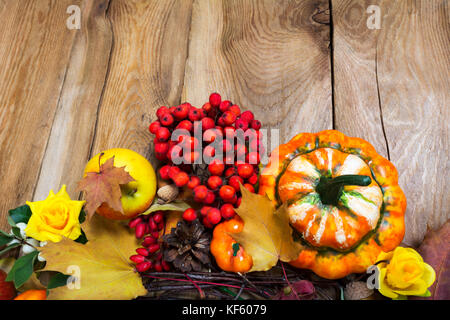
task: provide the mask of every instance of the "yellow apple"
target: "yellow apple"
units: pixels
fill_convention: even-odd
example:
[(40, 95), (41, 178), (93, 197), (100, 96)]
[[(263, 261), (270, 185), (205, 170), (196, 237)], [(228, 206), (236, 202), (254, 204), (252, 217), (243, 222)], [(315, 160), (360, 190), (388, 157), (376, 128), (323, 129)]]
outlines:
[(148, 160), (136, 152), (128, 149), (118, 148), (114, 148), (102, 152), (93, 157), (87, 164), (84, 171), (84, 175), (88, 172), (99, 172), (99, 156), (103, 153), (100, 161), (100, 165), (110, 158), (114, 156), (114, 167), (125, 167), (125, 170), (136, 180), (121, 186), (122, 195), (121, 200), (124, 214), (111, 209), (105, 202), (97, 209), (97, 213), (107, 218), (117, 220), (122, 220), (129, 219), (138, 215), (146, 210), (152, 203), (156, 193), (157, 181), (154, 169)]

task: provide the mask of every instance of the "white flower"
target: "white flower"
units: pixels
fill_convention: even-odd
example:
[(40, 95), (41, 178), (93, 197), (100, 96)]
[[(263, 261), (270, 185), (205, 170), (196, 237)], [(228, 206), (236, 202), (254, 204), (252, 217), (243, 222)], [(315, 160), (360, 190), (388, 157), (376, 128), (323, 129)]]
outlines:
[(20, 229), (20, 233), (22, 238), (26, 238), (26, 235), (25, 230), (27, 226), (27, 224), (22, 222), (21, 223), (17, 223), (16, 226)]

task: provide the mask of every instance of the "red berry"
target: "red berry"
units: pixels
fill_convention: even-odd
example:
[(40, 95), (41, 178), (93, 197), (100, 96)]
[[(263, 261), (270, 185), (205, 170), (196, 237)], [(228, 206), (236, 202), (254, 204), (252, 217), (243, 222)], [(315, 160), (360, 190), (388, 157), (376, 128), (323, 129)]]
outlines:
[(154, 266), (155, 271), (157, 272), (161, 272), (163, 269), (163, 268), (160, 262), (156, 262)]
[(230, 219), (234, 217), (235, 216), (235, 212), (234, 208), (232, 204), (227, 203), (223, 205), (222, 206), (220, 209), (221, 214), (224, 219)]
[(214, 128), (206, 130), (203, 134), (203, 140), (206, 142), (214, 142), (217, 137), (221, 137), (223, 136), (222, 132), (219, 129), (215, 128)]
[(201, 181), (200, 180), (197, 176), (191, 176), (189, 181), (187, 185), (187, 186), (189, 189), (193, 189), (199, 185), (200, 185)]
[(134, 229), (138, 224), (142, 222), (142, 218), (141, 217), (137, 217), (132, 219), (131, 219), (128, 224), (129, 228)]
[(217, 107), (220, 105), (221, 101), (221, 96), (217, 93), (212, 93), (209, 98), (209, 102), (212, 106)]
[(240, 206), (242, 199), (242, 197), (238, 197), (238, 198), (235, 204), (234, 203), (236, 209), (237, 208)]
[(209, 222), (214, 225), (218, 224), (221, 220), (221, 213), (219, 209), (215, 208), (210, 208), (212, 209), (208, 210), (207, 215), (206, 217)]
[(227, 185), (220, 187), (219, 193), (220, 197), (224, 200), (228, 200), (232, 199), (235, 195), (235, 189), (231, 186)]
[(161, 106), (156, 112), (156, 114), (159, 119), (165, 115), (165, 114), (169, 114), (170, 112), (169, 108), (165, 106)]
[(205, 131), (209, 129), (211, 129), (215, 127), (215, 123), (213, 119), (209, 117), (205, 117), (201, 120), (202, 124), (202, 130)]
[(238, 198), (236, 194), (231, 198), (229, 199), (224, 199), (224, 202), (232, 204), (235, 204), (236, 203)]
[(171, 161), (173, 162), (175, 159), (179, 159), (181, 156), (183, 150), (181, 146), (177, 145), (173, 145), (173, 146), (169, 148), (169, 150), (167, 154), (167, 158)]
[(149, 255), (149, 253), (147, 249), (145, 248), (139, 248), (135, 250), (137, 251), (136, 252), (140, 255), (145, 257)]
[(155, 121), (151, 123), (149, 127), (149, 131), (153, 134), (156, 134), (157, 130), (161, 127), (161, 123), (159, 121)]
[(202, 108), (207, 114), (211, 113), (211, 112), (213, 109), (213, 107), (210, 102), (205, 103), (202, 107)]
[(155, 244), (150, 245), (147, 249), (149, 253), (154, 253), (160, 249), (159, 243), (158, 245), (157, 243)]
[(169, 171), (171, 167), (170, 165), (165, 165), (159, 169), (159, 173), (161, 178), (164, 180), (168, 180), (170, 178), (169, 175)]
[(249, 164), (259, 164), (260, 162), (260, 156), (258, 152), (250, 152), (247, 156), (246, 162)]
[(240, 129), (246, 131), (248, 129), (249, 125), (249, 123), (244, 119), (240, 118), (235, 121), (235, 125), (236, 129)]
[(255, 173), (247, 180), (250, 184), (255, 185), (258, 181), (258, 177), (256, 173)]
[(171, 114), (167, 113), (168, 114), (164, 114), (160, 119), (160, 121), (162, 125), (167, 127), (172, 125), (174, 122), (174, 118)]
[(215, 226), (207, 219), (206, 215), (202, 220), (203, 225), (207, 228), (211, 229)]
[(158, 223), (157, 226), (157, 230), (159, 231), (164, 229), (165, 225), (163, 221), (162, 221)]
[(145, 262), (138, 263), (136, 266), (136, 270), (139, 272), (145, 272), (152, 268), (152, 263), (149, 261), (143, 261)]
[(169, 140), (170, 136), (170, 130), (165, 127), (160, 127), (156, 133), (156, 139), (160, 142), (165, 142)]
[(247, 148), (246, 148), (245, 144), (236, 144), (235, 148), (235, 152), (238, 159), (240, 159), (244, 160), (247, 152)]
[(131, 257), (130, 255), (130, 260), (137, 264), (140, 263), (144, 262), (145, 261), (145, 257), (141, 255), (132, 255)]
[(192, 131), (193, 127), (193, 125), (191, 121), (187, 120), (183, 120), (177, 125), (176, 129), (181, 129), (186, 130), (190, 132)]
[(252, 165), (248, 164), (240, 164), (237, 169), (239, 176), (245, 179), (248, 178), (253, 175), (254, 171), (254, 169)]
[(175, 166), (171, 166), (168, 171), (168, 174), (169, 178), (173, 179), (177, 174), (181, 171), (179, 167)]
[(225, 170), (224, 177), (227, 178), (231, 177), (232, 176), (236, 173), (236, 171), (234, 167), (229, 167), (229, 168)]
[(212, 175), (216, 175), (218, 176), (222, 175), (223, 172), (225, 168), (225, 166), (222, 161), (218, 159), (214, 159), (208, 166), (208, 170)]
[(204, 200), (208, 194), (208, 190), (206, 186), (202, 185), (198, 185), (200, 186), (195, 187), (193, 191), (194, 197), (197, 202), (200, 202)]
[(157, 241), (157, 239), (150, 236), (146, 236), (143, 241), (142, 244), (145, 247), (147, 247), (151, 245), (151, 244), (155, 244)]
[(205, 147), (203, 151), (204, 156), (209, 158), (213, 158), (215, 155), (215, 148), (213, 146), (209, 145)]
[(188, 152), (183, 155), (183, 163), (186, 164), (191, 164), (195, 163), (198, 158), (199, 158), (200, 154), (198, 152), (194, 151), (195, 152)]
[(182, 120), (186, 118), (187, 118), (190, 109), (190, 105), (189, 103), (185, 103), (176, 107), (173, 113), (174, 117), (178, 120)]
[(224, 136), (228, 139), (234, 139), (235, 135), (235, 133), (236, 129), (234, 127), (230, 126), (226, 126), (223, 130), (224, 132)]
[(189, 208), (184, 211), (182, 216), (184, 220), (189, 221), (194, 221), (197, 217), (196, 211), (192, 208)]
[(257, 130), (259, 130), (261, 127), (261, 122), (258, 120), (252, 120), (251, 123), (251, 128)]
[(187, 173), (182, 171), (181, 171), (175, 175), (172, 179), (177, 187), (182, 187), (186, 185), (189, 181), (189, 177)]
[(219, 106), (219, 110), (222, 112), (226, 112), (228, 109), (232, 104), (230, 101), (226, 100), (225, 100), (221, 102)]
[(237, 116), (239, 116), (241, 112), (241, 110), (239, 106), (237, 105), (233, 105), (229, 107), (228, 110), (229, 111), (233, 113)]
[(202, 117), (202, 114), (199, 109), (198, 109), (194, 107), (190, 108), (188, 115), (189, 120), (193, 122), (195, 121), (199, 121)]
[(214, 193), (210, 191), (209, 191), (205, 198), (204, 197), (203, 202), (204, 204), (208, 204), (210, 205), (214, 203), (215, 199), (216, 198)]
[(147, 223), (141, 222), (140, 223), (136, 225), (135, 234), (136, 238), (138, 238), (139, 239), (143, 237), (146, 231), (146, 224)]
[(222, 186), (223, 182), (222, 178), (218, 176), (210, 176), (207, 181), (207, 183), (208, 187), (212, 190), (215, 190)]
[(209, 206), (203, 206), (201, 210), (200, 209), (200, 213), (202, 216), (206, 216), (209, 209), (213, 208)]
[(164, 260), (162, 260), (161, 262), (162, 268), (163, 266), (164, 271), (168, 271), (170, 270), (170, 266), (169, 263)]
[(165, 142), (160, 142), (162, 143), (155, 143), (154, 146), (155, 153), (164, 154), (166, 154), (168, 152), (169, 148), (169, 144)]
[(228, 126), (233, 124), (236, 120), (236, 115), (233, 113), (229, 111), (227, 111), (222, 114), (221, 119), (223, 119), (223, 123)]
[(240, 118), (245, 120), (249, 123), (251, 123), (252, 120), (254, 120), (254, 114), (250, 111), (244, 111), (240, 116)]
[(161, 223), (159, 222), (163, 221), (163, 216), (162, 212), (158, 212), (160, 211), (156, 212), (153, 216), (153, 220), (157, 223)]
[(244, 182), (242, 178), (239, 176), (235, 175), (229, 178), (228, 184), (234, 188), (237, 193), (240, 189), (240, 184), (243, 184)]
[(155, 231), (151, 233), (151, 236), (156, 239), (160, 238), (159, 237), (159, 232)]
[(245, 186), (244, 187), (249, 191), (252, 193), (256, 192), (255, 191), (253, 185), (247, 183), (243, 185)]
[(230, 152), (233, 148), (232, 142), (228, 139), (224, 139), (222, 143), (223, 145), (223, 152), (225, 153)]

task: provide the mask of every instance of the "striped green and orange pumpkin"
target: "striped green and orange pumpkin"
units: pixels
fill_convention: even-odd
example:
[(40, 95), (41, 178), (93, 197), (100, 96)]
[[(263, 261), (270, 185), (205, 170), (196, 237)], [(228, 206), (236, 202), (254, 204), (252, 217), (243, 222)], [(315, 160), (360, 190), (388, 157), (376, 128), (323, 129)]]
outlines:
[(315, 134), (302, 132), (286, 144), (282, 145), (273, 151), (269, 162), (261, 175), (259, 193), (267, 196), (279, 205), (287, 202), (290, 221), (302, 245), (302, 250), (296, 260), (291, 262), (294, 267), (311, 269), (320, 276), (331, 279), (341, 278), (351, 273), (365, 272), (370, 265), (374, 264), (379, 253), (390, 251), (400, 244), (404, 235), (404, 214), (406, 207), (406, 199), (398, 184), (398, 174), (393, 164), (378, 154), (371, 144), (361, 139), (348, 137), (335, 130), (327, 130)]

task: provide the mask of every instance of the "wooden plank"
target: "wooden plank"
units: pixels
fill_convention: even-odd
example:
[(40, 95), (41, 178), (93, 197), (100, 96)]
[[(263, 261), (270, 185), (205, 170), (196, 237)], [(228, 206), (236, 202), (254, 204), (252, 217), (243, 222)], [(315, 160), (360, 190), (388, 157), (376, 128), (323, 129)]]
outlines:
[(132, 149), (150, 158), (152, 152), (150, 146), (152, 137), (147, 129), (150, 122), (154, 120), (156, 109), (162, 105), (173, 105), (180, 102), (183, 81), (192, 6), (192, 1), (170, 1), (119, 0), (111, 2), (108, 16), (112, 25), (114, 42), (110, 65), (110, 70), (107, 80), (103, 99), (101, 103), (92, 155), (112, 147), (123, 147)]
[(188, 59), (182, 100), (190, 102), (194, 105), (200, 106), (208, 99), (210, 92), (219, 92), (224, 98), (240, 105), (243, 110), (250, 108), (263, 123), (264, 128), (276, 128), (281, 130), (281, 143), (285, 142), (298, 132), (307, 131), (318, 131), (332, 127), (331, 85), (330, 74), (329, 35), (329, 26), (312, 20), (312, 16), (328, 8), (328, 1), (253, 1), (199, 0), (194, 3)]
[[(448, 169), (448, 141), (449, 129), (447, 123), (449, 116), (449, 106), (450, 78), (448, 11), (448, 2), (439, 0), (405, 1), (380, 1), (369, 1), (379, 6), (381, 14), (381, 27), (375, 35), (363, 27), (368, 17), (365, 11), (369, 3), (365, 1), (333, 1), (333, 20), (338, 22), (334, 27), (336, 37), (335, 59), (347, 59), (345, 69), (336, 69), (336, 97), (353, 96), (342, 100), (337, 99), (336, 113), (347, 112), (358, 121), (346, 120), (342, 125), (348, 132), (358, 132), (360, 121), (372, 118), (374, 123), (380, 123), (379, 119), (369, 112), (375, 110), (376, 101), (374, 88), (378, 87), (380, 110), (391, 161), (395, 164), (399, 172), (399, 180), (408, 200), (408, 206), (406, 214), (406, 232), (404, 243), (415, 246), (420, 243), (428, 227), (437, 228), (449, 218), (449, 206), (448, 179), (445, 173)], [(383, 142), (375, 137), (380, 137), (380, 125), (362, 132), (382, 148)], [(347, 110), (344, 105), (339, 105), (338, 101), (351, 103)], [(335, 60), (335, 65), (345, 63)], [(346, 53), (336, 52), (337, 49), (346, 51)], [(338, 70), (347, 73), (337, 75)]]
[(76, 32), (66, 27), (67, 6), (80, 3), (74, 0), (52, 1), (43, 0), (37, 1), (3, 1), (0, 11), (0, 21), (2, 21), (2, 31), (0, 37), (0, 112), (0, 195), (0, 229), (6, 229), (6, 217), (7, 211), (31, 199), (35, 188), (47, 142), (65, 75), (72, 45)]
[(71, 197), (78, 197), (77, 182), (81, 177), (85, 165), (89, 158), (91, 146), (96, 124), (98, 107), (103, 90), (108, 67), (112, 44), (112, 30), (105, 14), (109, 4), (109, 0), (88, 0), (83, 2), (81, 10), (82, 22), (81, 28), (76, 37), (73, 47), (64, 85), (47, 147), (34, 196), (34, 200), (40, 200), (46, 197), (50, 188), (58, 191), (62, 184), (67, 184), (67, 191)]

